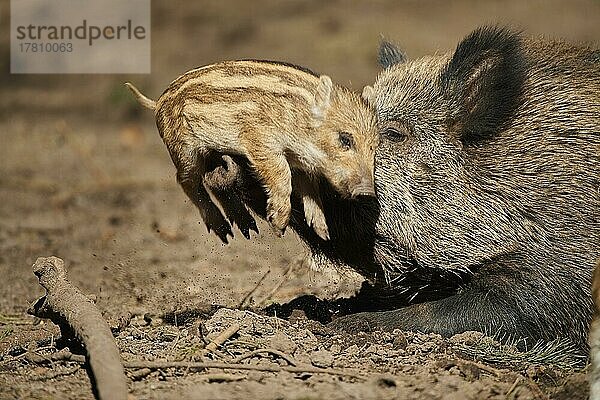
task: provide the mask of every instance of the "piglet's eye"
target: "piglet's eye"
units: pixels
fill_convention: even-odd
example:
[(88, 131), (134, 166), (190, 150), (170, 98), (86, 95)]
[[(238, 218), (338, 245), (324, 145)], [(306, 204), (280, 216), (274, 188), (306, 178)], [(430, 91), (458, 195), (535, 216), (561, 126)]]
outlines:
[(338, 139), (341, 146), (344, 150), (349, 150), (353, 148), (354, 146), (354, 142), (353, 138), (351, 134), (347, 132), (338, 132)]

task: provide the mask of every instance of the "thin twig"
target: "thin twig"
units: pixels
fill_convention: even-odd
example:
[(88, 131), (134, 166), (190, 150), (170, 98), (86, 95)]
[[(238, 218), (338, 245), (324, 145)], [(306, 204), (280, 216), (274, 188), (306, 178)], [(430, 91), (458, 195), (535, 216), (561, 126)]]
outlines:
[(239, 309), (241, 309), (249, 298), (255, 293), (258, 288), (262, 283), (266, 277), (270, 274), (271, 270), (270, 267), (266, 272), (260, 279), (251, 291), (248, 292), (242, 299), (239, 303), (237, 307)]
[(55, 353), (54, 353), (50, 356), (51, 360), (56, 361), (69, 361), (81, 363), (85, 363), (86, 358), (84, 357), (86, 356), (71, 353), (67, 348), (65, 348)]
[(289, 275), (293, 272), (295, 265), (295, 263), (290, 263), (283, 276), (279, 282), (271, 289), (268, 294), (259, 301), (256, 303), (256, 307), (260, 307), (264, 305), (281, 287), (288, 279)]
[[(139, 361), (123, 362), (124, 368), (131, 369), (142, 369), (146, 368), (152, 370), (172, 368), (191, 369), (206, 369), (210, 368), (244, 370), (250, 370), (276, 373), (284, 371), (294, 373), (319, 373), (332, 375), (349, 377), (362, 380), (367, 378), (355, 372), (325, 368), (321, 368), (310, 366), (276, 366), (258, 365), (235, 363), (214, 362), (160, 361), (147, 361), (141, 360)], [(67, 351), (62, 351), (56, 354), (61, 356), (52, 355), (52, 360), (60, 360), (85, 363), (85, 357), (71, 353)]]
[(28, 356), (32, 353), (33, 353), (41, 357), (43, 357), (42, 355), (37, 352), (42, 351), (53, 349), (54, 349), (54, 345), (49, 345), (51, 346), (38, 347), (40, 348), (35, 349), (35, 351), (30, 351), (28, 350), (19, 355), (8, 358), (2, 361), (0, 361), (0, 365), (4, 365), (13, 362), (17, 361)]
[(31, 379), (35, 381), (43, 381), (57, 378), (58, 377), (66, 376), (75, 373), (81, 368), (80, 365), (75, 365), (75, 366), (66, 370), (62, 371), (49, 372), (49, 373), (37, 376), (32, 377)]
[(239, 323), (234, 323), (226, 329), (206, 346), (203, 353), (213, 352), (220, 346), (222, 345), (230, 338), (239, 331), (240, 327)]
[(187, 362), (183, 361), (179, 362), (143, 361), (135, 361), (133, 362), (124, 362), (123, 365), (126, 368), (146, 368), (155, 370), (158, 369), (177, 368), (200, 369), (215, 368), (224, 369), (250, 370), (276, 373), (284, 371), (294, 373), (319, 373), (340, 376), (344, 376), (362, 380), (366, 379), (365, 377), (353, 372), (331, 369), (327, 369), (309, 366), (272, 366), (245, 364), (240, 364), (216, 362)]
[(514, 382), (511, 386), (506, 393), (506, 397), (508, 400), (509, 396), (511, 398), (515, 396), (512, 396), (513, 392), (516, 388), (519, 383), (520, 383), (521, 379), (521, 377), (517, 377)]
[(146, 368), (142, 368), (134, 371), (128, 375), (130, 378), (135, 381), (139, 381), (145, 378), (149, 375), (150, 375), (152, 371), (150, 369)]
[(233, 363), (239, 363), (243, 360), (250, 358), (262, 353), (268, 353), (273, 354), (283, 359), (293, 366), (297, 366), (298, 363), (290, 356), (278, 350), (269, 348), (263, 348), (257, 349), (249, 352), (238, 357), (233, 360)]

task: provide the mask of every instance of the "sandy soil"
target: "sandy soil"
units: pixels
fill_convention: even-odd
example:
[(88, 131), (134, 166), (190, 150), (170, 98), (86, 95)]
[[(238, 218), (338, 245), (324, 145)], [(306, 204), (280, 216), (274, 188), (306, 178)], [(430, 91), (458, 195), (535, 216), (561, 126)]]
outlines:
[[(273, 302), (286, 302), (308, 293), (327, 300), (351, 295), (360, 284), (360, 277), (350, 271), (310, 271), (305, 260), (306, 251), (292, 232), (279, 239), (261, 222), (260, 234), (247, 241), (239, 233), (227, 247), (207, 231), (174, 179), (174, 169), (154, 126), (151, 114), (139, 109), (121, 83), (130, 79), (151, 96), (157, 96), (174, 77), (190, 68), (223, 59), (258, 58), (285, 60), (322, 72), (357, 90), (373, 80), (378, 70), (375, 61), (377, 42), (382, 34), (400, 44), (411, 57), (451, 50), (458, 40), (475, 27), (488, 22), (514, 25), (531, 34), (600, 43), (600, 1), (429, 2), (381, 0), (366, 2), (323, 1), (239, 1), (197, 2), (153, 1), (152, 28), (152, 75), (82, 75), (18, 76), (9, 74), (8, 1), (0, 1), (0, 88), (0, 299), (0, 398), (93, 398), (87, 371), (72, 362), (40, 360), (35, 354), (48, 358), (56, 351), (58, 329), (51, 323), (37, 321), (25, 314), (29, 304), (43, 293), (30, 269), (37, 256), (55, 255), (65, 259), (71, 281), (92, 296), (112, 326), (124, 360), (200, 360), (205, 342), (236, 321), (242, 329), (221, 348), (203, 358), (230, 362), (254, 349), (267, 348), (285, 353), (290, 361), (267, 351), (240, 362), (259, 365), (308, 365), (346, 371), (348, 376), (308, 373), (166, 369), (143, 372), (128, 369), (131, 398), (275, 398), (459, 398), (586, 398), (586, 375), (574, 366), (567, 354), (550, 354), (529, 362), (518, 352), (473, 332), (450, 339), (410, 332), (380, 333), (350, 337), (334, 332), (296, 312), (288, 321), (237, 309), (242, 301), (256, 311)], [(510, 360), (489, 356), (490, 349), (516, 354)], [(208, 303), (226, 307), (216, 312)]]

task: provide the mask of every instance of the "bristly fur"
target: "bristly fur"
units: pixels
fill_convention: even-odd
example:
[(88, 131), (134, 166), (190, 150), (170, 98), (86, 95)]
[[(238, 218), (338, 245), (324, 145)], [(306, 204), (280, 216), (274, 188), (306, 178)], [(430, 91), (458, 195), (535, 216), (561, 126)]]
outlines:
[(283, 61), (268, 60), (256, 59), (241, 59), (240, 62), (247, 61), (276, 65), (292, 68), (306, 73), (312, 75), (316, 77), (321, 76), (318, 73), (306, 67), (291, 63)]
[(380, 43), (378, 54), (378, 63), (384, 68), (388, 68), (393, 65), (404, 62), (406, 59), (405, 53), (389, 41), (383, 40)]
[[(315, 253), (318, 262), (354, 268), (372, 282), (377, 292), (385, 293), (386, 311), (351, 314), (332, 321), (331, 326), (351, 331), (404, 329), (438, 333), (447, 336), (467, 331), (486, 332), (553, 358), (557, 343), (570, 353), (588, 354), (587, 335), (593, 307), (590, 292), (592, 271), (600, 250), (600, 195), (600, 73), (597, 49), (563, 43), (526, 39), (510, 30), (491, 27), (477, 30), (458, 46), (457, 54), (438, 55), (392, 64), (382, 71), (366, 98), (375, 107), (382, 132), (375, 167), (377, 199), (341, 200), (326, 181), (320, 180), (320, 191), (331, 234), (330, 241), (321, 241), (304, 223), (301, 204), (294, 202), (292, 226)], [(248, 191), (255, 181), (245, 173), (240, 185), (246, 202), (264, 214), (264, 199)], [(525, 71), (511, 67), (501, 72), (497, 66), (515, 56)], [(593, 328), (592, 346), (598, 349), (600, 327)], [(515, 100), (508, 108), (493, 96)], [(522, 84), (504, 87), (495, 83), (508, 80)], [(480, 105), (499, 106), (499, 115), (485, 108)]]
[[(575, 345), (580, 353), (587, 353), (586, 337), (592, 313), (591, 272), (600, 253), (600, 196), (600, 71), (595, 48), (528, 39), (513, 30), (491, 27), (476, 30), (461, 42), (454, 53), (400, 62), (389, 56), (368, 97), (376, 109), (382, 133), (375, 166), (377, 203), (346, 203), (326, 194), (331, 189), (322, 184), (324, 207), (334, 240), (321, 244), (300, 225), (293, 225), (324, 261), (352, 266), (377, 286), (408, 296), (403, 306), (412, 300), (421, 303), (391, 311), (351, 315), (334, 321), (334, 326), (354, 331), (367, 325), (372, 329), (405, 329), (449, 335), (470, 330), (495, 333), (515, 338), (527, 338), (528, 343), (564, 339)], [(385, 54), (400, 54), (386, 46)]]
[(592, 283), (592, 296), (594, 307), (593, 319), (590, 328), (589, 336), (590, 354), (590, 372), (588, 378), (590, 385), (590, 399), (595, 400), (600, 399), (600, 262), (598, 262), (594, 271)]

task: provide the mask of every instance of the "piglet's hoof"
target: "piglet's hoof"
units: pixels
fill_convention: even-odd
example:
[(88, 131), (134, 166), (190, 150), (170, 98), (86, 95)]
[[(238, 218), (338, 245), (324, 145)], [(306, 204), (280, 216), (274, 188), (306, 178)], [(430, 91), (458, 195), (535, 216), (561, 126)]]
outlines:
[(224, 244), (228, 244), (228, 236), (233, 237), (233, 233), (230, 225), (218, 210), (218, 213), (207, 214), (205, 222), (208, 231), (213, 232), (219, 237)]

